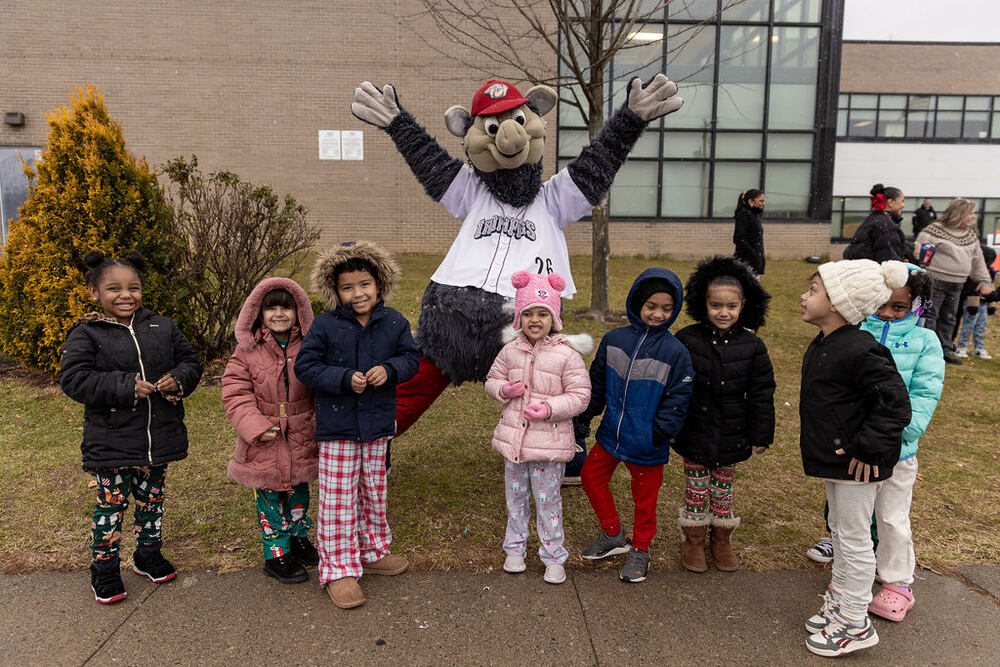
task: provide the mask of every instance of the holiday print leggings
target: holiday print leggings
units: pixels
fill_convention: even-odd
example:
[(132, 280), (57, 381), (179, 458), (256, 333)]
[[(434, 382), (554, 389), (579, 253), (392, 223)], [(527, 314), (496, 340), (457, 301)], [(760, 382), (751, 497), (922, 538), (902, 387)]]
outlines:
[(530, 497), (534, 496), (536, 511), (536, 527), (540, 542), (539, 556), (544, 565), (566, 563), (568, 553), (564, 546), (561, 488), (566, 463), (559, 462), (525, 462), (515, 463), (505, 460), (505, 489), (508, 519), (503, 549), (509, 555), (525, 557), (530, 518)]
[(134, 531), (137, 536), (137, 548), (158, 548), (161, 544), (161, 527), (164, 497), (164, 482), (167, 464), (157, 466), (99, 469), (95, 471), (97, 502), (93, 512), (92, 527), (93, 535), (91, 545), (92, 556), (95, 561), (111, 561), (119, 558), (121, 527), (131, 494), (134, 504)]
[(711, 469), (684, 458), (685, 485), (684, 506), (684, 519), (699, 521), (709, 518), (708, 513), (714, 518), (728, 519), (733, 517), (733, 484), (735, 476), (735, 464)]
[(254, 490), (264, 556), (265, 560), (285, 556), (290, 550), (292, 537), (306, 538), (312, 521), (308, 515), (309, 503), (309, 492), (308, 483), (304, 482), (297, 485), (290, 491), (276, 491), (261, 489)]

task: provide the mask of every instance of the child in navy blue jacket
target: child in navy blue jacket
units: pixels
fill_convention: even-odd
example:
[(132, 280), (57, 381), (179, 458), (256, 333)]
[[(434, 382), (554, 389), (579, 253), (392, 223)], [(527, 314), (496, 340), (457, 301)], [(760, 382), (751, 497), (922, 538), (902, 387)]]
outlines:
[[(584, 558), (594, 560), (628, 552), (620, 577), (625, 582), (638, 583), (646, 578), (649, 560), (648, 550), (656, 531), (656, 503), (671, 444), (683, 425), (692, 391), (693, 370), (689, 352), (668, 330), (679, 313), (683, 297), (681, 282), (673, 272), (662, 268), (649, 268), (636, 279), (628, 295), (626, 307), (630, 325), (609, 331), (602, 340), (590, 369), (592, 392), (589, 407), (576, 419), (577, 437), (586, 437), (592, 419), (603, 411), (604, 415), (596, 434), (597, 446), (592, 448), (582, 470), (582, 485), (600, 522), (602, 533), (582, 554)], [(632, 476), (631, 488), (634, 506), (633, 535), (631, 542), (624, 532), (609, 484), (614, 470), (623, 461)]]
[(295, 376), (316, 392), (316, 435), (319, 446), (319, 510), (317, 534), (320, 581), (337, 607), (352, 608), (366, 601), (357, 580), (363, 574), (396, 575), (408, 567), (405, 557), (388, 553), (392, 535), (386, 520), (385, 454), (395, 428), (396, 386), (416, 374), (420, 357), (404, 315), (383, 305), (401, 269), (390, 255), (370, 242), (342, 245), (320, 256), (312, 275), (313, 285), (332, 308), (315, 318), (295, 361)]

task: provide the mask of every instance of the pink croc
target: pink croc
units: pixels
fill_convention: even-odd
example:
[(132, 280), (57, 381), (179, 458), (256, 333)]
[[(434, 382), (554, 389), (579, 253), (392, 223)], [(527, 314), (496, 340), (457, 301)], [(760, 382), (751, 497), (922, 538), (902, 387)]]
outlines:
[(915, 602), (913, 593), (899, 586), (887, 583), (883, 585), (879, 592), (875, 596), (869, 606), (869, 612), (885, 619), (898, 622), (903, 620), (908, 610), (914, 606)]

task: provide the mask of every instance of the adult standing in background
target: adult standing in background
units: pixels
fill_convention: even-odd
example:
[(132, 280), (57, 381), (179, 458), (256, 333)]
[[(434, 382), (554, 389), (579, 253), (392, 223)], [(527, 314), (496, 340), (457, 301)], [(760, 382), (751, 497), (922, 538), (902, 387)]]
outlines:
[(872, 212), (857, 229), (850, 243), (843, 251), (843, 258), (852, 260), (861, 259), (870, 259), (880, 263), (889, 260), (906, 261), (909, 257), (905, 236), (899, 225), (902, 219), (900, 214), (904, 206), (904, 195), (900, 189), (879, 183), (873, 186), (870, 192)]
[(963, 198), (958, 198), (952, 201), (938, 220), (928, 225), (917, 237), (914, 243), (915, 250), (925, 243), (935, 245), (935, 253), (926, 268), (934, 280), (934, 286), (931, 306), (925, 313), (925, 327), (936, 332), (941, 343), (946, 362), (959, 365), (963, 362), (954, 354), (952, 338), (964, 283), (968, 277), (974, 282), (980, 294), (984, 296), (992, 293), (992, 284), (980, 246), (978, 235), (972, 228), (976, 220), (975, 203)]
[(912, 231), (914, 239), (929, 224), (937, 220), (937, 215), (932, 205), (932, 200), (929, 198), (924, 198), (921, 206), (917, 208), (912, 217)]
[(765, 269), (765, 258), (763, 238), (763, 229), (761, 217), (765, 203), (765, 197), (762, 191), (755, 189), (750, 189), (740, 194), (734, 214), (735, 224), (733, 238), (735, 246), (734, 256), (751, 267), (755, 274), (762, 275)]

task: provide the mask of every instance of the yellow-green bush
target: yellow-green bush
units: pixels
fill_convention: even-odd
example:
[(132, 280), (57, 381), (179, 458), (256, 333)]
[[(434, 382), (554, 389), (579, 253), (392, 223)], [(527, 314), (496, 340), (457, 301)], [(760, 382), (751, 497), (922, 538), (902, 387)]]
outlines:
[(29, 197), (21, 207), (19, 220), (11, 225), (5, 256), (0, 266), (0, 347), (5, 355), (29, 366), (56, 372), (67, 325), (82, 314), (97, 307), (85, 291), (83, 256), (92, 249), (117, 258), (134, 249), (142, 253), (150, 266), (143, 275), (143, 305), (172, 316), (177, 296), (165, 284), (164, 275), (177, 248), (170, 232), (170, 212), (161, 190), (143, 158), (138, 160), (126, 150), (121, 125), (109, 115), (99, 90), (89, 85), (75, 93), (68, 105), (46, 115), (50, 129), (48, 143), (36, 168), (24, 167), (30, 182)]

